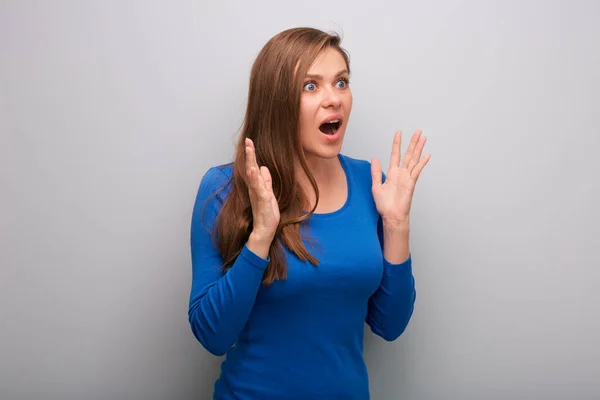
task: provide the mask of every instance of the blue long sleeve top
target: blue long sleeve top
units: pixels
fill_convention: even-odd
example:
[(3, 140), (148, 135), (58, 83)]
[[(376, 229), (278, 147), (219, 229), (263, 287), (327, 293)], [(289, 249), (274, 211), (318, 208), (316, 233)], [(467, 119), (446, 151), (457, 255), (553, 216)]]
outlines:
[(308, 248), (320, 261), (318, 267), (301, 260), (286, 250), (288, 278), (267, 286), (260, 284), (269, 261), (256, 255), (245, 246), (231, 268), (224, 274), (221, 269), (223, 261), (212, 240), (210, 232), (218, 212), (230, 188), (215, 193), (225, 185), (232, 173), (232, 164), (210, 168), (201, 181), (194, 207), (191, 226), (192, 282), (189, 304), (189, 320), (194, 336), (212, 355), (226, 355), (214, 388), (214, 399), (249, 400), (291, 399), (369, 400), (368, 374), (363, 357), (364, 323), (368, 324), (372, 332), (391, 342), (403, 333), (412, 315), (416, 295), (411, 258), (400, 264), (390, 264), (383, 256), (382, 223), (372, 197), (370, 163), (340, 154), (339, 158), (345, 171), (348, 184), (348, 197), (342, 208), (332, 213), (312, 215), (302, 227), (311, 238), (317, 240), (317, 246)]

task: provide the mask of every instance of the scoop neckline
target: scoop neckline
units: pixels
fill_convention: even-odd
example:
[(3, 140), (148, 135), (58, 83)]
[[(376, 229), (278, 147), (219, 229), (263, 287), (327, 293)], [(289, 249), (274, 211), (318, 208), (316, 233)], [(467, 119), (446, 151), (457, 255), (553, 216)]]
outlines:
[[(344, 212), (349, 206), (351, 200), (352, 190), (352, 186), (351, 182), (352, 178), (348, 167), (346, 158), (340, 153), (338, 153), (338, 158), (340, 161), (345, 177), (347, 185), (347, 195), (346, 200), (342, 206), (338, 209), (334, 211), (326, 213), (313, 213), (310, 218), (320, 219), (324, 219), (334, 217)], [(303, 214), (308, 214), (305, 210)]]

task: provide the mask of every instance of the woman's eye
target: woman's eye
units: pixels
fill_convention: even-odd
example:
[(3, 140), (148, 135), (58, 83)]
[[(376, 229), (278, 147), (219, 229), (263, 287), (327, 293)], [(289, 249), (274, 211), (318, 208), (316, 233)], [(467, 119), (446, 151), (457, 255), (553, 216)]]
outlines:
[(338, 81), (337, 86), (342, 89), (346, 87), (348, 83), (346, 79), (341, 79), (343, 80)]
[(316, 89), (316, 85), (314, 83), (310, 82), (304, 85), (304, 89), (308, 91), (312, 91)]

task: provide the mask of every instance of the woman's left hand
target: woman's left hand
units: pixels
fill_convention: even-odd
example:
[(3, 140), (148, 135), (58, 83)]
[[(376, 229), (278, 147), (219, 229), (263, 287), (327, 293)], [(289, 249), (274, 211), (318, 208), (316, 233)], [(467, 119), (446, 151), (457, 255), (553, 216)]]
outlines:
[(421, 156), (426, 140), (419, 130), (414, 133), (408, 148), (401, 161), (401, 150), (402, 134), (399, 130), (394, 137), (389, 168), (385, 181), (382, 185), (382, 169), (378, 159), (373, 159), (371, 167), (372, 179), (372, 193), (378, 211), (385, 225), (389, 227), (409, 225), (409, 217), (414, 189), (421, 172), (432, 156), (428, 154)]

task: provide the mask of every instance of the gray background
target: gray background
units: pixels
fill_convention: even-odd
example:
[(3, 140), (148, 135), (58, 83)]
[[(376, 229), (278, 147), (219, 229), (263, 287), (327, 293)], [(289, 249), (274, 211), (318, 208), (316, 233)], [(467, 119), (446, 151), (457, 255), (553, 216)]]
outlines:
[(418, 292), (415, 314), (406, 333), (391, 345), (368, 333), (366, 349), (373, 399), (600, 399), (600, 313), (599, 136), (600, 109), (600, 2), (596, 1), (304, 1), (203, 2), (199, 1), (0, 1), (0, 319), (0, 399), (209, 399), (221, 360), (204, 351), (193, 337), (186, 318), (190, 285), (189, 224), (194, 197), (202, 175), (210, 165), (229, 161), (243, 116), (250, 65), (263, 44), (275, 33), (293, 26), (306, 25), (341, 32), (352, 57), (354, 108), (343, 152), (356, 158), (378, 157), (387, 164), (394, 130), (403, 129), (406, 137), (422, 127), (433, 157), (420, 180), (414, 202), (412, 241)]

